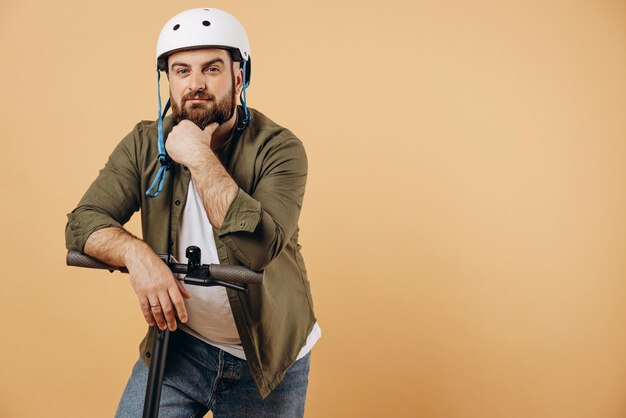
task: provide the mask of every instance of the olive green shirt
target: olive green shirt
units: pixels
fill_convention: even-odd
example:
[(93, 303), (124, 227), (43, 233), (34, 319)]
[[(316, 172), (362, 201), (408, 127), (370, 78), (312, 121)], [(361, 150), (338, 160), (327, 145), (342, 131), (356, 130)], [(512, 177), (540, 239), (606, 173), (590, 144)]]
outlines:
[[(248, 285), (248, 294), (226, 289), (246, 358), (260, 394), (264, 398), (279, 384), (304, 344), (315, 323), (312, 300), (306, 270), (298, 242), (298, 220), (303, 200), (307, 173), (307, 160), (303, 145), (290, 131), (281, 127), (256, 110), (251, 109), (251, 124), (242, 131), (237, 129), (242, 113), (238, 108), (238, 121), (229, 140), (215, 153), (240, 188), (219, 230), (213, 229), (220, 264), (243, 265), (255, 270), (266, 270), (263, 285)], [(178, 232), (191, 176), (187, 168), (175, 163), (168, 172), (161, 194), (154, 198), (147, 198), (146, 193), (159, 168), (156, 122), (142, 121), (118, 145), (75, 209), (69, 214), (66, 229), (66, 247), (82, 251), (90, 233), (105, 227), (122, 227), (136, 211), (141, 210), (143, 240), (157, 252), (176, 254)], [(141, 356), (148, 363), (154, 330), (151, 326), (140, 347)], [(167, 116), (163, 124), (165, 138), (173, 127), (173, 116)]]

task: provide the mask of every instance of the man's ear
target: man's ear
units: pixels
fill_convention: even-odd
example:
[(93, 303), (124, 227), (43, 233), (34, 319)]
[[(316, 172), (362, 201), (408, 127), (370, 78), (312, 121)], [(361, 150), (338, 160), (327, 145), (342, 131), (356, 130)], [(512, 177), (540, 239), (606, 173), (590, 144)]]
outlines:
[(239, 95), (243, 87), (243, 72), (242, 63), (240, 62), (235, 62), (233, 68), (233, 69), (235, 76), (235, 87), (237, 94), (238, 95)]

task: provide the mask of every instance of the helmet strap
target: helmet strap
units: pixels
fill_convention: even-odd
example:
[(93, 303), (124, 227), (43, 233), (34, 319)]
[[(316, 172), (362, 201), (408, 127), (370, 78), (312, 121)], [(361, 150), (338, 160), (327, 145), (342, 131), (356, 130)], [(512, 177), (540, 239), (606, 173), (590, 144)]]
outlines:
[(245, 129), (245, 127), (249, 125), (250, 121), (250, 116), (249, 111), (247, 107), (247, 103), (246, 90), (249, 84), (247, 80), (247, 61), (243, 59), (243, 66), (242, 64), (243, 72), (243, 84), (242, 89), (240, 93), (240, 100), (244, 114), (244, 119), (243, 124), (238, 128), (241, 130)]
[[(158, 160), (161, 164), (161, 165), (150, 187), (146, 192), (146, 197), (153, 198), (160, 194), (166, 175), (166, 171), (169, 170), (171, 163), (167, 155), (164, 144), (163, 125), (163, 120), (170, 107), (170, 100), (169, 98), (162, 112), (162, 106), (160, 88), (160, 80), (161, 74), (159, 69), (157, 67), (157, 84), (158, 106)], [(152, 190), (156, 187), (156, 191)]]

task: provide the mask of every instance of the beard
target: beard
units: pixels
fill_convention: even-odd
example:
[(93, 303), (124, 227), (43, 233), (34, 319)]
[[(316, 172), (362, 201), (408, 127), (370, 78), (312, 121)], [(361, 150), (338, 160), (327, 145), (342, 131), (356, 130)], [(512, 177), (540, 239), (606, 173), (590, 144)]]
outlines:
[[(172, 111), (176, 124), (183, 120), (190, 120), (203, 130), (210, 124), (215, 122), (221, 124), (231, 119), (235, 111), (235, 106), (236, 98), (233, 83), (231, 83), (231, 87), (225, 98), (221, 101), (217, 101), (216, 97), (204, 91), (191, 92), (183, 96), (179, 105), (172, 97), (171, 104)], [(191, 99), (204, 99), (208, 102), (200, 104), (194, 104), (190, 106), (185, 106), (186, 101)]]

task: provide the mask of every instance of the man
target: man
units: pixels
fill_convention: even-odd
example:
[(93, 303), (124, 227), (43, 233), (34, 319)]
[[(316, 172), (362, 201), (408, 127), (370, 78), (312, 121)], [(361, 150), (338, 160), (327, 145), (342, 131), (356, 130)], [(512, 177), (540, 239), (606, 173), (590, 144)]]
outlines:
[[(303, 416), (311, 349), (321, 333), (314, 316), (310, 290), (298, 240), (298, 220), (305, 188), (308, 162), (301, 142), (293, 134), (246, 105), (245, 90), (250, 80), (251, 58), (247, 36), (241, 24), (231, 15), (218, 9), (192, 9), (175, 16), (163, 27), (157, 45), (157, 68), (167, 73), (173, 115), (163, 118), (159, 99), (159, 119), (155, 122), (141, 122), (121, 141), (76, 208), (68, 216), (66, 239), (68, 249), (77, 249), (112, 265), (126, 266), (149, 331), (140, 348), (141, 357), (134, 368), (117, 410), (117, 416), (132, 417), (141, 415), (152, 339), (156, 328), (173, 330), (161, 398), (160, 416), (201, 416), (211, 409), (215, 417)], [(167, 252), (186, 263), (185, 248), (191, 244), (202, 248), (202, 263), (236, 264), (266, 271), (263, 286), (249, 286), (247, 295), (217, 287), (207, 288), (181, 285), (155, 252)], [(143, 239), (138, 239), (122, 228), (125, 222), (141, 208)]]

